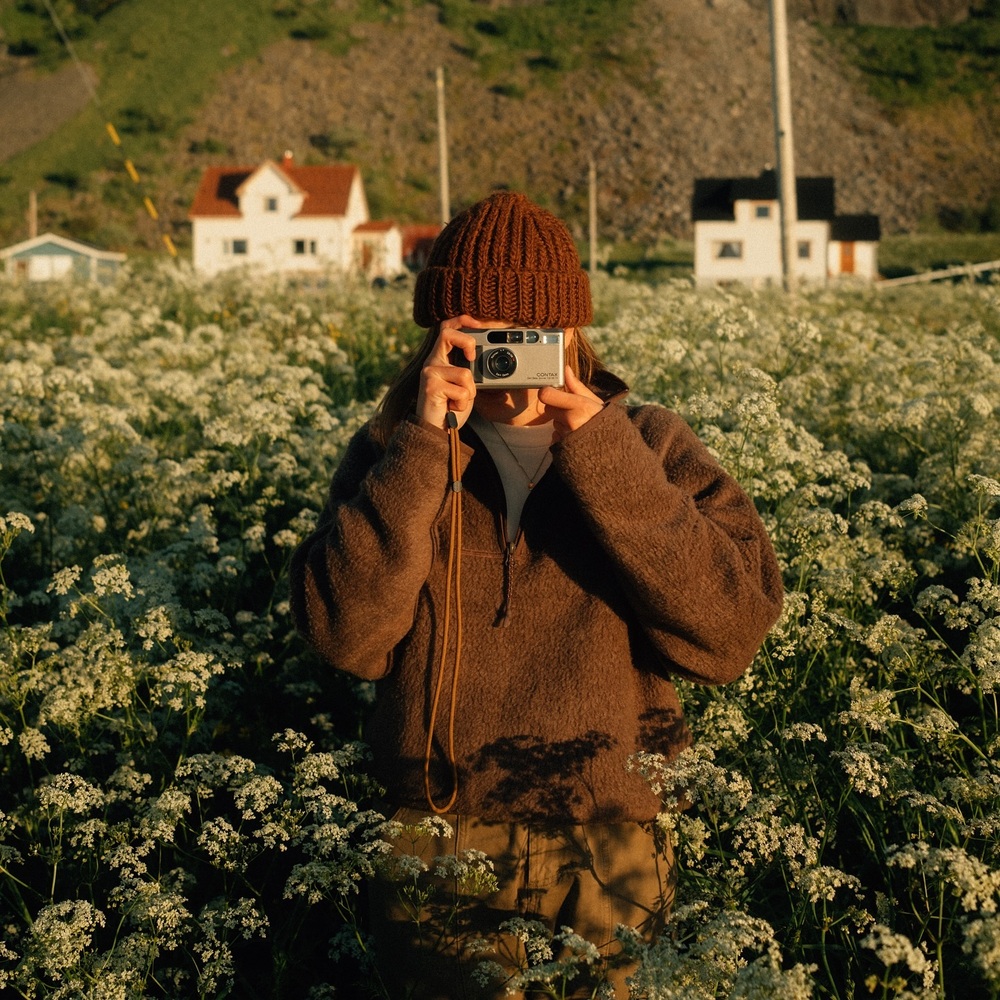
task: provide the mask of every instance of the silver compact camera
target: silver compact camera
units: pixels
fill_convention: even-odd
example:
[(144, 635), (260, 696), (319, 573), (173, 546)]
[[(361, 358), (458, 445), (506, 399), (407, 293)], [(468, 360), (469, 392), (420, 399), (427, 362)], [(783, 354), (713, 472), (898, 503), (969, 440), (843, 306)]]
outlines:
[(453, 365), (472, 368), (475, 384), (506, 389), (521, 388), (537, 388), (564, 385), (564, 330), (552, 328), (517, 328), (492, 329), (462, 328), (461, 332), (473, 335), (476, 340), (476, 358), (471, 364), (461, 350), (452, 350), (451, 359)]

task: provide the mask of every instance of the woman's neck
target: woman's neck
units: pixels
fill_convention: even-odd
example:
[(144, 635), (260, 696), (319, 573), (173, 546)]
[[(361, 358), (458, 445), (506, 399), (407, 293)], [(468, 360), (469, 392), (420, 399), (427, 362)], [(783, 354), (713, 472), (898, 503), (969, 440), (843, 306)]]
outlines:
[(538, 390), (530, 389), (496, 390), (480, 390), (476, 394), (474, 410), (490, 422), (508, 424), (514, 426), (524, 426), (550, 422), (551, 418), (543, 412), (538, 399)]

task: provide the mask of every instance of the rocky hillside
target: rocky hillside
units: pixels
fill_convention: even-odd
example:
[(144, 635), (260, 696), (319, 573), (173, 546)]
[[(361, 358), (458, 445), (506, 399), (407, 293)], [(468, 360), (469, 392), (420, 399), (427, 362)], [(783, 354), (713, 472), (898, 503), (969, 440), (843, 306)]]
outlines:
[[(446, 67), (452, 208), (469, 203), (498, 184), (522, 188), (570, 217), (581, 234), (585, 230), (588, 157), (597, 161), (602, 232), (647, 243), (664, 234), (689, 234), (689, 201), (695, 176), (754, 174), (774, 160), (767, 4), (745, 0), (645, 0), (609, 47), (609, 58), (598, 68), (579, 69), (548, 80), (520, 64), (502, 86), (485, 84), (475, 63), (437, 19), (434, 7), (422, 7), (389, 26), (360, 26), (351, 51), (338, 59), (305, 42), (281, 42), (225, 78), (188, 132), (182, 155), (189, 175), (215, 156), (188, 150), (225, 150), (222, 159), (251, 162), (291, 149), (302, 160), (326, 149), (362, 163), (377, 213), (435, 220), (438, 214), (434, 67)], [(866, 93), (858, 75), (837, 59), (811, 22), (796, 18), (790, 26), (797, 172), (834, 176), (840, 212), (877, 211), (888, 232), (910, 229), (944, 205), (983, 202), (1000, 187), (1000, 147), (984, 138), (997, 135), (1000, 115), (994, 108), (957, 105), (925, 118), (913, 113), (893, 121)]]
[[(580, 61), (578, 68), (556, 70), (557, 52), (526, 52), (501, 72), (483, 70), (482, 55), (490, 49), (487, 29), (476, 47), (441, 23), (437, 6), (421, 5), (380, 24), (355, 24), (347, 53), (337, 56), (309, 41), (287, 39), (228, 72), (180, 135), (154, 178), (162, 220), (180, 246), (188, 241), (186, 214), (201, 168), (211, 163), (253, 163), (290, 149), (301, 162), (348, 159), (361, 165), (374, 215), (409, 221), (438, 219), (435, 67), (446, 70), (452, 209), (459, 209), (500, 184), (523, 189), (567, 218), (582, 237), (586, 227), (588, 158), (597, 162), (601, 236), (650, 243), (663, 236), (689, 236), (689, 201), (696, 176), (755, 174), (774, 160), (767, 0), (640, 0), (595, 60)], [(887, 11), (904, 22), (968, 15), (969, 3), (916, 0), (790, 0), (790, 36), (797, 173), (834, 176), (839, 212), (877, 211), (887, 232), (910, 230), (950, 206), (982, 205), (1000, 192), (1000, 101), (958, 102), (926, 112), (888, 113), (868, 95), (863, 81), (826, 41), (816, 21), (844, 16), (877, 22)], [(489, 26), (489, 11), (519, 0), (485, 0), (483, 26)], [(140, 212), (136, 227), (152, 246), (158, 241)]]

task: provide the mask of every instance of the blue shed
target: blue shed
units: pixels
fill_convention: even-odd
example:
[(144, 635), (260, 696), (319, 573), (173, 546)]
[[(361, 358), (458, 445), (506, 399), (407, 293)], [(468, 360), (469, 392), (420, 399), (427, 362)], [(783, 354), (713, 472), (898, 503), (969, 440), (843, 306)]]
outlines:
[(15, 280), (42, 281), (70, 277), (87, 280), (107, 281), (114, 277), (119, 267), (126, 259), (125, 254), (101, 250), (90, 245), (51, 233), (46, 233), (0, 250), (0, 262), (7, 277)]

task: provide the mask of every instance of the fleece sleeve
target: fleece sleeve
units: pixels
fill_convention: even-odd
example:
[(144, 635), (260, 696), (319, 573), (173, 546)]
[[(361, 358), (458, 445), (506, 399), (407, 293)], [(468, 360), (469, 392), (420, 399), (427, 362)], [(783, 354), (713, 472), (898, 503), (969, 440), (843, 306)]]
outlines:
[(660, 407), (629, 408), (613, 403), (554, 448), (556, 466), (576, 496), (598, 540), (613, 561), (633, 613), (671, 671), (700, 682), (718, 684), (736, 679), (749, 665), (768, 630), (780, 613), (784, 590), (773, 549), (751, 500), (679, 416)]
[[(367, 679), (379, 679), (390, 670), (392, 650), (412, 626), (419, 593), (430, 572), (433, 557), (432, 526), (447, 497), (449, 486), (449, 448), (446, 435), (411, 418), (400, 423), (381, 454), (364, 429), (353, 438), (332, 480), (329, 497), (317, 527), (295, 552), (291, 567), (291, 605), (298, 628), (331, 665)], [(468, 450), (463, 448), (463, 464), (468, 461)]]

